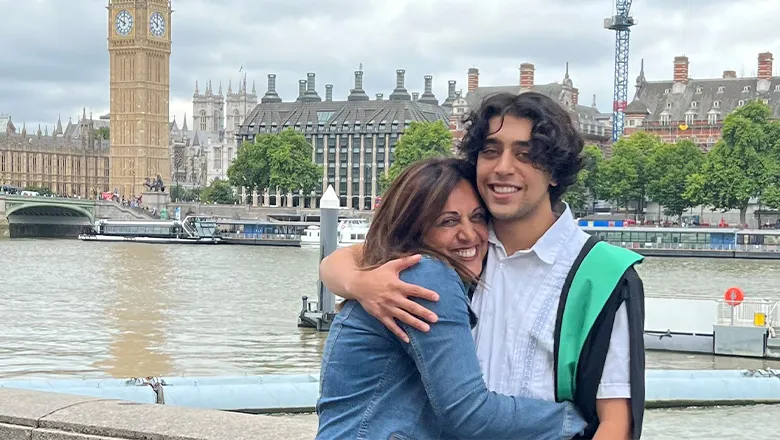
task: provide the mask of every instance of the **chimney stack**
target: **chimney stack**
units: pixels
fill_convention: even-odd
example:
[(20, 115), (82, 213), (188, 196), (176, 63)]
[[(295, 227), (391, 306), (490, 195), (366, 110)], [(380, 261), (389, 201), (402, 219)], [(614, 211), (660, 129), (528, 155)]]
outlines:
[(333, 91), (333, 87), (335, 87), (331, 84), (327, 84), (325, 85), (326, 91), (326, 96), (325, 101), (329, 102), (333, 100), (333, 95), (332, 97)]
[(525, 91), (532, 90), (534, 86), (534, 76), (535, 68), (534, 64), (530, 63), (524, 63), (520, 65), (520, 90)]
[(376, 96), (376, 100), (378, 101), (382, 101), (383, 99), (383, 94), (381, 93), (377, 93)]
[(467, 84), (468, 92), (472, 92), (479, 87), (479, 72), (478, 68), (469, 68), (468, 73), (468, 82)]
[(419, 92), (413, 92), (412, 95), (412, 101), (418, 101), (419, 97)]
[(768, 52), (758, 54), (758, 71), (757, 76), (759, 80), (771, 80), (773, 76), (773, 53)]
[(737, 74), (735, 70), (725, 70), (723, 73), (723, 79), (735, 79), (737, 78)]
[(303, 98), (306, 92), (307, 88), (307, 81), (302, 79), (300, 80), (299, 81), (299, 95), (297, 99), (297, 101), (301, 101)]
[(432, 79), (433, 79), (432, 75), (425, 75), (424, 78), (425, 90), (421, 97), (419, 97), (419, 101), (426, 104), (439, 105), (438, 101), (432, 91)]
[(454, 99), (456, 95), (456, 82), (455, 80), (452, 80), (448, 81), (448, 98), (450, 98)]
[(401, 69), (398, 69), (396, 79), (396, 87), (389, 97), (390, 100), (400, 100), (407, 101), (411, 100), (411, 96), (408, 92), (405, 87), (405, 70)]
[(354, 71), (354, 89), (351, 90), (349, 95), (347, 99), (349, 101), (370, 101), (368, 96), (363, 89), (363, 74), (362, 70)]
[(689, 60), (687, 56), (676, 56), (674, 59), (674, 83), (688, 84), (689, 75)]
[(308, 73), (307, 76), (307, 92), (312, 93), (316, 93), (315, 80), (315, 73)]
[(261, 99), (261, 103), (274, 103), (283, 102), (276, 91), (276, 74), (268, 74), (268, 83), (267, 90), (265, 94)]

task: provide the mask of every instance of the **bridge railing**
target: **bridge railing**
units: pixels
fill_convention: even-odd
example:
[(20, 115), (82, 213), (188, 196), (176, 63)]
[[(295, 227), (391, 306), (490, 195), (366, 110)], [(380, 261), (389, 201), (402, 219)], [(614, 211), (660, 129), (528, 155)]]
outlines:
[(746, 299), (740, 304), (733, 307), (721, 299), (717, 300), (718, 306), (718, 325), (731, 325), (733, 317), (733, 325), (744, 326), (754, 326), (756, 323), (756, 314), (764, 314), (765, 326), (770, 327), (774, 327), (780, 323), (780, 301), (760, 299)]

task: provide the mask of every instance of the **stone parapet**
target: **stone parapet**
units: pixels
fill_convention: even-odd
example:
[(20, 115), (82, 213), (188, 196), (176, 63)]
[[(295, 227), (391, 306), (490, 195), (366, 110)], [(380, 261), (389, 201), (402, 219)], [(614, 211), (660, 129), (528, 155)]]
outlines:
[(312, 438), (311, 428), (302, 430), (299, 421), (294, 418), (265, 416), (163, 405), (138, 403), (53, 393), (6, 388), (0, 388), (0, 439), (7, 440), (139, 440), (144, 439), (167, 440), (257, 440), (267, 439), (282, 440), (300, 440)]

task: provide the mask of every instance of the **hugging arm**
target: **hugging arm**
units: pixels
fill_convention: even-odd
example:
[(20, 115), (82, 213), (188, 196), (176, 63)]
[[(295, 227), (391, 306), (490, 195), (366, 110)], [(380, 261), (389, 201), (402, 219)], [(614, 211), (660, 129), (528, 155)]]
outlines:
[(493, 439), (540, 440), (567, 439), (585, 429), (585, 423), (568, 402), (560, 403), (520, 397), (505, 396), (488, 391), (483, 379), (471, 331), (467, 298), (454, 272), (439, 261), (426, 260), (416, 267), (404, 273), (402, 279), (438, 293), (441, 299), (436, 303), (418, 299), (413, 300), (429, 308), (439, 316), (438, 322), (425, 334), (402, 323), (412, 342), (404, 346), (417, 365), (434, 412), (439, 416), (447, 432), (463, 439)]
[(324, 285), (335, 294), (348, 299), (357, 300), (367, 312), (382, 322), (388, 329), (405, 342), (409, 342), (407, 334), (398, 326), (396, 319), (421, 331), (429, 331), (429, 325), (416, 317), (420, 317), (430, 322), (436, 322), (437, 315), (407, 297), (411, 296), (423, 298), (432, 301), (438, 300), (438, 296), (435, 292), (402, 282), (399, 277), (400, 272), (418, 263), (421, 257), (416, 255), (394, 260), (369, 271), (359, 270), (358, 263), (362, 250), (362, 243), (348, 247), (338, 249), (320, 262), (319, 276)]

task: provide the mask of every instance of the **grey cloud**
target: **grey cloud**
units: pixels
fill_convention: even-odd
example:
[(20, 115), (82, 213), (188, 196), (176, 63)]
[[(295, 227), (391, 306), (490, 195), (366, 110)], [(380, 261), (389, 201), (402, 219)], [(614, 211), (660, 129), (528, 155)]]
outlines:
[[(231, 77), (236, 88), (241, 65), (261, 95), (266, 89), (266, 73), (277, 73), (279, 93), (287, 100), (297, 96), (298, 80), (315, 71), (321, 96), (326, 82), (334, 84), (336, 97), (345, 97), (353, 84), (353, 72), (363, 62), (365, 72), (364, 84), (370, 96), (393, 91), (396, 68), (406, 69), (407, 89), (421, 91), (425, 73), (434, 75), (435, 94), (443, 100), (449, 79), (457, 79), (460, 88), (466, 88), (466, 69), (479, 66), (483, 85), (517, 83), (517, 67), (526, 60), (537, 64), (537, 81), (561, 81), (565, 62), (571, 62), (571, 74), (586, 103), (595, 92), (603, 109), (611, 107), (614, 34), (603, 29), (603, 19), (611, 13), (610, 2), (602, 0), (395, 0), (265, 0), (257, 3), (244, 0), (174, 0), (171, 99), (176, 104), (171, 113), (181, 117), (192, 97), (195, 80), (213, 80), (215, 89), (221, 79), (224, 92)], [(6, 43), (0, 57), (0, 112), (12, 113), (14, 120), (55, 121), (58, 113), (73, 114), (84, 105), (100, 111), (108, 108), (108, 59), (106, 47), (106, 0), (73, 0), (61, 8), (62, 0), (18, 2), (0, 17), (0, 39)], [(670, 77), (673, 56), (686, 52), (691, 59), (692, 72), (713, 76), (726, 68), (744, 65), (749, 74), (759, 50), (779, 50), (780, 40), (774, 37), (771, 7), (760, 0), (729, 2), (722, 0), (655, 0), (635, 2), (631, 12), (640, 23), (632, 33), (631, 82), (637, 73), (640, 58), (645, 57), (648, 76), (658, 79)], [(739, 11), (740, 22), (720, 17), (726, 11), (731, 18)], [(761, 14), (754, 13), (756, 5), (764, 5)]]

